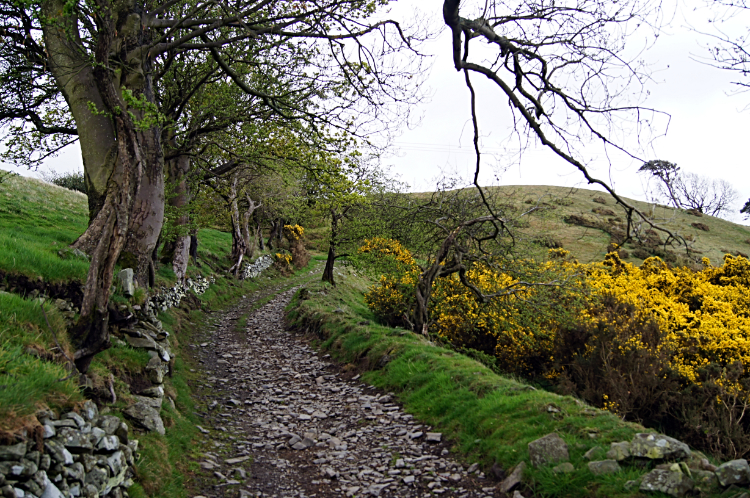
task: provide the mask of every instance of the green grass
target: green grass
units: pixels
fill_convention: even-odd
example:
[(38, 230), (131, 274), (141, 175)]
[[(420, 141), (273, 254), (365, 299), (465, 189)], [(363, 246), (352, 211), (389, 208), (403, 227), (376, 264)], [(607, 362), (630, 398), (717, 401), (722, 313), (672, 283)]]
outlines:
[[(17, 295), (2, 292), (0, 296), (0, 432), (12, 433), (32, 422), (35, 411), (44, 406), (56, 409), (66, 409), (83, 400), (74, 379), (58, 382), (69, 375), (65, 367), (67, 362), (56, 345), (54, 337), (47, 326), (37, 301), (24, 299)], [(64, 329), (64, 322), (55, 309), (46, 304), (45, 312), (63, 348), (70, 356), (70, 349)]]
[(0, 184), (0, 270), (11, 273), (43, 278), (45, 281), (54, 282), (85, 279), (89, 264), (84, 260), (76, 258), (62, 259), (58, 254), (78, 237), (85, 229), (88, 222), (86, 197), (79, 193), (29, 178), (11, 177)]
[[(624, 488), (625, 482), (643, 473), (626, 470), (611, 476), (595, 476), (589, 471), (583, 458), (585, 452), (598, 445), (607, 451), (611, 442), (630, 440), (636, 432), (647, 431), (639, 425), (624, 422), (613, 414), (592, 408), (573, 398), (535, 389), (515, 379), (498, 375), (487, 367), (466, 356), (431, 342), (411, 332), (378, 325), (361, 297), (369, 281), (348, 273), (334, 288), (322, 283), (311, 283), (298, 293), (288, 309), (287, 316), (293, 325), (315, 331), (318, 335), (320, 348), (330, 352), (334, 358), (359, 370), (366, 382), (397, 394), (408, 412), (443, 433), (467, 460), (480, 462), (485, 470), (496, 463), (508, 470), (521, 461), (528, 461), (528, 443), (555, 431), (567, 442), (575, 472), (563, 476), (551, 473), (551, 468), (529, 469), (527, 477), (537, 496), (562, 497), (598, 496), (605, 497), (627, 497), (637, 494)], [(555, 414), (547, 410), (552, 404), (561, 412)], [(382, 360), (386, 355), (391, 359), (380, 369)], [(335, 308), (341, 308), (345, 313), (332, 313)]]

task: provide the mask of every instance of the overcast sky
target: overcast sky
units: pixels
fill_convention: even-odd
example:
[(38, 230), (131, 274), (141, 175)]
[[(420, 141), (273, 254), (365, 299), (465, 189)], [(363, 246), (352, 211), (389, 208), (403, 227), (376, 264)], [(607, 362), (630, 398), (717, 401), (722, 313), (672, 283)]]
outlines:
[[(733, 75), (697, 62), (693, 58), (706, 55), (705, 43), (709, 40), (686, 28), (688, 24), (707, 31), (713, 27), (705, 22), (712, 14), (704, 8), (693, 9), (692, 4), (682, 3), (674, 8), (674, 17), (657, 42), (644, 56), (652, 65), (654, 82), (649, 86), (650, 96), (644, 104), (670, 114), (669, 126), (665, 135), (655, 139), (643, 157), (647, 159), (664, 159), (677, 163), (683, 170), (729, 180), (740, 193), (735, 212), (750, 198), (750, 156), (747, 152), (750, 139), (750, 93), (731, 96)], [(443, 29), (439, 36), (422, 47), (422, 51), (432, 56), (432, 66), (427, 82), (429, 99), (413, 111), (422, 118), (414, 128), (404, 130), (396, 140), (393, 154), (385, 160), (415, 191), (433, 190), (435, 178), (443, 171), (454, 172), (468, 177), (474, 169), (471, 125), (469, 121), (469, 94), (462, 75), (453, 69), (448, 32)], [(486, 184), (516, 185), (521, 184), (573, 186), (586, 187), (580, 174), (565, 163), (541, 149), (528, 149), (520, 159), (503, 151), (514, 149), (516, 144), (508, 139), (512, 125), (506, 102), (498, 96), (497, 90), (475, 77), (479, 98), (479, 118), (482, 136), (481, 143), (485, 154), (482, 181)], [(615, 157), (607, 157), (592, 146), (589, 165), (594, 176), (612, 182), (619, 194), (644, 200), (642, 179), (635, 173), (641, 162)], [(76, 144), (42, 167), (59, 171), (82, 170), (80, 151)], [(405, 19), (415, 9), (424, 9), (429, 3), (425, 0), (399, 0), (391, 13), (392, 17)], [(722, 27), (730, 30), (750, 26), (750, 16), (747, 12), (744, 17)], [(439, 27), (441, 3), (432, 1), (428, 14)], [(747, 224), (738, 213), (732, 220)], [(643, 40), (633, 39), (636, 49)]]

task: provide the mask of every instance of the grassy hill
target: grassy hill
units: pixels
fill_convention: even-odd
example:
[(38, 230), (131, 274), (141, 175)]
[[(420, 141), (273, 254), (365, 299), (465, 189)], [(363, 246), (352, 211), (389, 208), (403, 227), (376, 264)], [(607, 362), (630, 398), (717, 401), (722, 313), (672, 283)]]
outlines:
[[(493, 189), (517, 213), (535, 206), (541, 209), (528, 216), (528, 225), (524, 231), (531, 236), (544, 237), (568, 250), (582, 262), (601, 261), (612, 238), (608, 231), (624, 230), (625, 213), (608, 194), (593, 190), (548, 186), (504, 186)], [(690, 244), (690, 257), (695, 261), (707, 256), (714, 264), (720, 264), (725, 253), (744, 255), (750, 253), (750, 228), (708, 215), (697, 216), (686, 211), (625, 198), (630, 203), (646, 214), (659, 225), (686, 238)], [(674, 246), (666, 249), (674, 255), (665, 257), (664, 248), (655, 238), (653, 234), (647, 233), (648, 244), (639, 244), (634, 240), (623, 247), (627, 253), (626, 261), (638, 265), (643, 261), (643, 256), (658, 255), (667, 260), (675, 258), (673, 262), (685, 260), (688, 253), (685, 247)], [(661, 242), (666, 239), (666, 235), (659, 235)]]

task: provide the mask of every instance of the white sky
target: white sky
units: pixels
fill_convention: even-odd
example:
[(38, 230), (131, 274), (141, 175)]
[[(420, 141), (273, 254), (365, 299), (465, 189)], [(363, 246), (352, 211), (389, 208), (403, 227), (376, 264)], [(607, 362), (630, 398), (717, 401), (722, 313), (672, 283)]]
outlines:
[[(733, 89), (731, 81), (737, 76), (691, 60), (691, 56), (704, 56), (707, 39), (687, 29), (688, 23), (705, 31), (712, 29), (706, 22), (712, 12), (683, 4), (675, 9), (673, 20), (654, 46), (645, 56), (654, 69), (654, 82), (649, 88), (651, 95), (644, 104), (672, 115), (667, 134), (654, 140), (645, 159), (662, 159), (677, 163), (684, 170), (730, 181), (740, 194), (735, 212), (750, 198), (750, 156), (747, 152), (750, 132), (750, 93), (729, 96)], [(422, 47), (422, 51), (433, 56), (432, 70), (427, 80), (430, 98), (414, 112), (423, 117), (417, 126), (405, 130), (396, 140), (394, 152), (386, 161), (416, 191), (433, 190), (435, 178), (445, 169), (468, 177), (474, 169), (471, 125), (469, 121), (469, 94), (462, 75), (453, 69), (449, 33), (444, 28), (438, 37)], [(509, 161), (509, 157), (484, 157), (482, 183), (549, 185), (586, 187), (579, 172), (543, 150), (533, 149), (525, 152), (520, 161)], [(496, 90), (476, 77), (472, 79), (479, 94), (479, 115), (483, 151), (497, 154), (514, 143), (507, 140), (511, 129), (507, 104), (499, 98)], [(604, 155), (592, 152), (591, 170), (595, 177), (611, 181), (621, 195), (644, 200), (642, 179), (635, 173), (641, 163), (616, 157), (611, 164)], [(83, 170), (78, 144), (70, 147), (43, 167), (59, 171)], [(412, 11), (425, 8), (426, 0), (399, 0), (391, 12), (392, 17), (406, 19)], [(441, 3), (432, 1), (427, 14), (436, 24), (441, 22)], [(750, 13), (746, 12), (744, 17), (732, 21), (744, 30), (750, 24)], [(493, 166), (512, 164), (497, 180)], [(749, 224), (737, 213), (731, 221)], [(35, 176), (39, 174), (13, 168), (18, 173)]]

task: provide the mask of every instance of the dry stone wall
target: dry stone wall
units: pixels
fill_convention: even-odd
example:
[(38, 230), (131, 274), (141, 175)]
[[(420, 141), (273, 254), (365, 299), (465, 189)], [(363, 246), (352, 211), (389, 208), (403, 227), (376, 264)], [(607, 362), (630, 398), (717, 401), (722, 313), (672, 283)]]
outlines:
[(87, 401), (79, 413), (74, 411), (66, 413), (59, 417), (51, 411), (41, 411), (36, 415), (41, 424), (41, 432), (32, 437), (28, 434), (19, 436), (20, 441), (12, 445), (0, 446), (0, 492), (4, 498), (63, 498), (78, 497), (95, 498), (107, 496), (115, 498), (127, 498), (127, 488), (132, 485), (134, 454), (138, 448), (138, 441), (129, 439), (128, 426), (117, 417), (100, 413), (93, 402)]

